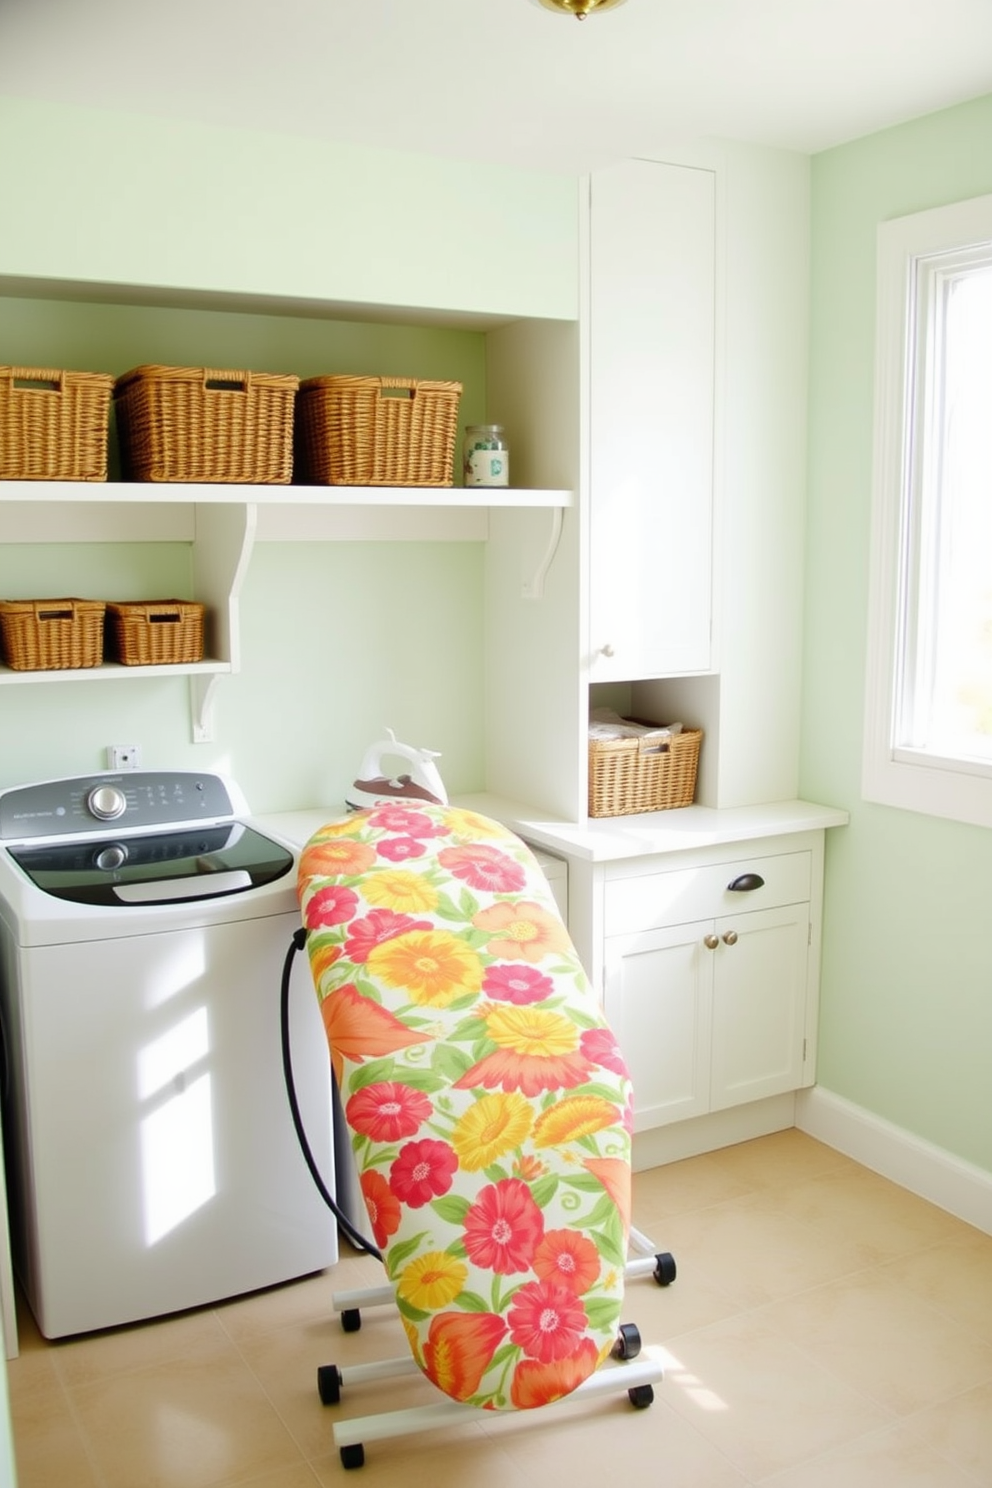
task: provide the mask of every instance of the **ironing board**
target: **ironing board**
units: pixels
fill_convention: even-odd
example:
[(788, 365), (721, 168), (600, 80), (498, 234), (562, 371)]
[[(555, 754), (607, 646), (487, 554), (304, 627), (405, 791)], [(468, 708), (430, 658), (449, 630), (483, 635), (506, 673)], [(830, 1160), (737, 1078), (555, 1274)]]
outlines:
[[(449, 1400), (421, 1413), (391, 1412), (334, 1427), (344, 1466), (362, 1465), (364, 1440), (462, 1419), (465, 1408), (505, 1411), (542, 1407), (580, 1390), (625, 1388), (636, 1407), (649, 1404), (661, 1370), (657, 1360), (642, 1358), (636, 1327), (620, 1324), (630, 1227), (631, 1086), (625, 1064), (557, 910), (550, 887), (528, 846), (502, 825), (471, 811), (419, 802), (383, 804), (325, 825), (310, 839), (299, 860), (298, 889), (311, 967), (369, 1221), (409, 1343), (410, 1359), (351, 1370), (362, 1379), (419, 1369)], [(337, 1400), (344, 1372), (325, 1366), (321, 1398)]]

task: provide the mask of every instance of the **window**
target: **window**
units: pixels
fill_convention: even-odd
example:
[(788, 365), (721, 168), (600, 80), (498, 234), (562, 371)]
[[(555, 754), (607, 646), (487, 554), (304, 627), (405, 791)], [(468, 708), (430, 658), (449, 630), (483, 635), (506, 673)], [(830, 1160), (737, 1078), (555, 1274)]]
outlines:
[(863, 790), (866, 799), (992, 827), (992, 196), (884, 223), (879, 229), (875, 455)]

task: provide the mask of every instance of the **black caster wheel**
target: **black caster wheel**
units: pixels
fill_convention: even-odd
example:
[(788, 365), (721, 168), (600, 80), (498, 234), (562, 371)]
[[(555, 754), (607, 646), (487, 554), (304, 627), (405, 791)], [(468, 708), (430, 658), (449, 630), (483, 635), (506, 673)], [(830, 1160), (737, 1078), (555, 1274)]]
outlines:
[(343, 1331), (350, 1333), (359, 1331), (361, 1327), (361, 1316), (360, 1309), (347, 1309), (341, 1312), (341, 1322)]
[(628, 1389), (628, 1396), (632, 1405), (636, 1409), (647, 1409), (654, 1401), (654, 1392), (652, 1384), (646, 1384)]
[(343, 1446), (339, 1449), (342, 1464), (345, 1469), (356, 1469), (364, 1466), (364, 1446), (360, 1443)]
[(660, 1253), (655, 1256), (656, 1265), (653, 1275), (658, 1285), (664, 1287), (669, 1285), (676, 1279), (677, 1269), (674, 1257), (669, 1253)]
[(641, 1339), (638, 1328), (633, 1324), (620, 1324), (617, 1338), (612, 1351), (612, 1357), (621, 1360), (631, 1360), (637, 1357), (641, 1349)]
[(338, 1404), (340, 1400), (342, 1379), (339, 1369), (332, 1364), (318, 1367), (317, 1376), (318, 1393), (321, 1401), (325, 1406)]

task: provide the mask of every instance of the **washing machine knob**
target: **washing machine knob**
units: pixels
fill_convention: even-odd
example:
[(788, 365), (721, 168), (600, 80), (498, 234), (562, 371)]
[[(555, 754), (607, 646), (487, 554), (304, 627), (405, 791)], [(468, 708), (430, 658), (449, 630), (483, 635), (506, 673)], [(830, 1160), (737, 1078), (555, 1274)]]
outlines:
[(87, 794), (86, 805), (91, 814), (100, 820), (113, 820), (123, 815), (127, 804), (124, 792), (115, 786), (105, 785), (95, 787)]
[(127, 848), (122, 844), (114, 844), (101, 849), (96, 855), (95, 864), (101, 871), (114, 871), (122, 867), (127, 860)]

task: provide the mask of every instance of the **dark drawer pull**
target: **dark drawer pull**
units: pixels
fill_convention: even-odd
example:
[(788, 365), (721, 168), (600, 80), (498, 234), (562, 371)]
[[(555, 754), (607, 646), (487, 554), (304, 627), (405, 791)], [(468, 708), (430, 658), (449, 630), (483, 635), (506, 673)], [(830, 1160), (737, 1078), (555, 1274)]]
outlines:
[(763, 887), (765, 882), (761, 876), (755, 873), (746, 873), (736, 878), (728, 884), (728, 890), (734, 892), (749, 892)]

